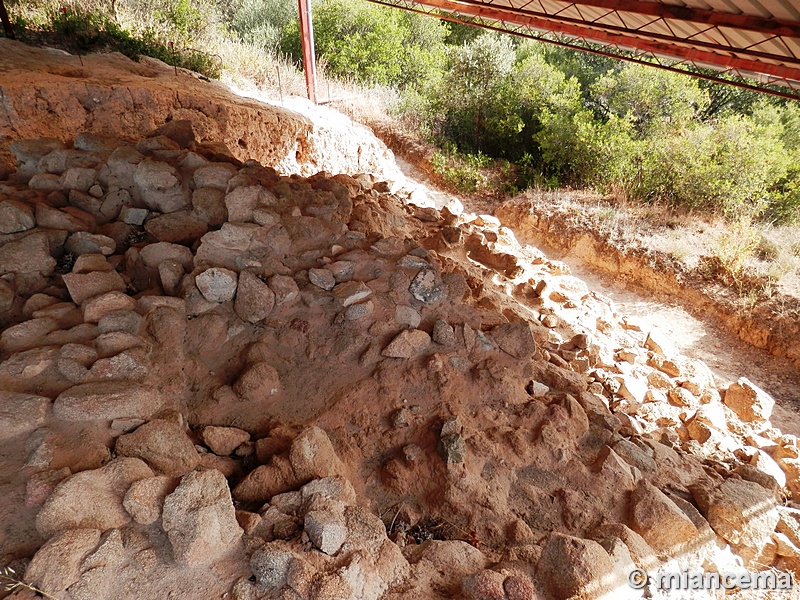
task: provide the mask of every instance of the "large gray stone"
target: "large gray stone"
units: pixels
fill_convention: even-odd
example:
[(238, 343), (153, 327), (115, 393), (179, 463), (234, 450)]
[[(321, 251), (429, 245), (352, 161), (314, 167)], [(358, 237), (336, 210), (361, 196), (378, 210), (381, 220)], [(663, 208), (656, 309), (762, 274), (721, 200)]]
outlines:
[(182, 187), (180, 177), (177, 171), (168, 164), (147, 159), (138, 164), (133, 175), (133, 180), (139, 190), (142, 199), (149, 209), (165, 213), (173, 212), (189, 207), (188, 193)]
[(343, 515), (330, 510), (312, 510), (305, 515), (304, 529), (312, 544), (325, 554), (333, 555), (341, 548), (347, 537), (347, 529), (345, 520)]
[(213, 267), (201, 273), (196, 276), (195, 281), (197, 287), (203, 296), (208, 302), (221, 303), (233, 300), (236, 294), (238, 278), (236, 272), (223, 268)]
[(445, 290), (434, 270), (430, 269), (423, 269), (413, 279), (409, 287), (410, 293), (418, 300), (427, 303), (432, 303), (443, 299), (446, 295)]
[(290, 567), (295, 559), (294, 555), (276, 544), (266, 544), (254, 552), (250, 560), (250, 565), (259, 585), (268, 591), (275, 592), (281, 590), (287, 584)]

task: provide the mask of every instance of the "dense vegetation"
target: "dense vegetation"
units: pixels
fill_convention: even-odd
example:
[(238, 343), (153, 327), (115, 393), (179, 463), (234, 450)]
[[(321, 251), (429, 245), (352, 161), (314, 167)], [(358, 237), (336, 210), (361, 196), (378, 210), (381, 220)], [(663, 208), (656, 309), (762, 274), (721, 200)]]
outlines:
[[(779, 223), (800, 221), (800, 105), (668, 72), (496, 34), (354, 0), (317, 0), (313, 8), (318, 57), (328, 74), (365, 84), (395, 87), (401, 100), (391, 109), (440, 148), (433, 165), (448, 182), (465, 191), (485, 190), (484, 168), (491, 164), (502, 176), (502, 189), (509, 191), (531, 187), (587, 187), (637, 201), (711, 211), (731, 218)], [(64, 12), (41, 1), (28, 4), (12, 0), (9, 7), (20, 30), (56, 32), (83, 51), (99, 47), (123, 51), (129, 55), (147, 54), (214, 74), (218, 65), (208, 55), (187, 50), (210, 36), (220, 36), (272, 55), (282, 54), (299, 63), (300, 52), (295, 0), (112, 0), (109, 4), (73, 5)]]

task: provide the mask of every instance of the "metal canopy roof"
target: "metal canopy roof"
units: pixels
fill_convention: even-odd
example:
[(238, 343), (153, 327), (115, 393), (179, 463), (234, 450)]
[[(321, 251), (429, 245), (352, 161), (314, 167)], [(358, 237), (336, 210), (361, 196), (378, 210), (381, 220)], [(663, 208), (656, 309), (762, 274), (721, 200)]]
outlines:
[(679, 71), (691, 66), (704, 70), (699, 76), (709, 79), (716, 79), (800, 100), (800, 0), (451, 0), (370, 0), (377, 3), (434, 15), (446, 19), (534, 38), (564, 46)]

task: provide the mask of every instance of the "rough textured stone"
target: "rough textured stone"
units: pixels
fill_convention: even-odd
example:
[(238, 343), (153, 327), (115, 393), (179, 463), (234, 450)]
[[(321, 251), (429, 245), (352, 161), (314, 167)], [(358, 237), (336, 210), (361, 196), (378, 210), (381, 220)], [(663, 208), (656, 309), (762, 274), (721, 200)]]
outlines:
[(746, 560), (756, 559), (770, 539), (780, 518), (774, 495), (757, 483), (736, 478), (729, 478), (715, 488), (697, 485), (691, 488), (701, 512), (716, 533), (737, 548)]
[(374, 305), (372, 301), (368, 301), (363, 303), (355, 304), (348, 306), (344, 313), (345, 317), (348, 321), (354, 321), (371, 315), (374, 311)]
[(121, 436), (117, 439), (115, 449), (117, 454), (121, 456), (130, 456), (142, 459), (153, 469), (164, 474), (178, 476), (182, 475), (195, 468), (198, 464), (200, 459), (193, 445), (180, 426), (170, 421), (156, 419), (141, 426), (132, 433)]
[(537, 578), (553, 596), (561, 600), (574, 596), (591, 597), (601, 590), (604, 578), (614, 570), (610, 557), (600, 544), (594, 541), (582, 539), (558, 533), (551, 533), (547, 539), (536, 567)]
[(243, 186), (237, 188), (230, 192), (225, 196), (225, 204), (227, 211), (229, 221), (234, 222), (252, 222), (253, 212), (258, 205), (261, 197), (267, 191), (259, 186)]
[(178, 262), (186, 269), (190, 270), (193, 266), (193, 256), (191, 250), (184, 246), (167, 242), (157, 242), (159, 243), (149, 244), (140, 251), (140, 257), (146, 266), (157, 268), (164, 260), (172, 260)]
[(88, 192), (89, 188), (94, 184), (97, 173), (95, 169), (80, 167), (71, 167), (62, 173), (61, 178), (61, 187), (64, 189), (75, 190), (84, 193)]
[(177, 562), (191, 566), (207, 565), (220, 555), (224, 553), (240, 540), (242, 533), (235, 516), (235, 511), (226, 479), (218, 470), (207, 470), (191, 472), (184, 476), (176, 490), (165, 499), (162, 514), (162, 527), (167, 534), (173, 550), (173, 556)]
[(168, 259), (161, 262), (158, 267), (159, 275), (160, 280), (165, 293), (169, 295), (176, 295), (179, 291), (181, 281), (185, 273), (183, 266), (176, 261)]
[(454, 329), (445, 321), (439, 318), (434, 324), (432, 334), (432, 338), (435, 343), (447, 347), (451, 347), (455, 345), (457, 340)]
[(243, 271), (239, 274), (238, 285), (234, 305), (234, 309), (239, 317), (248, 322), (254, 323), (263, 320), (271, 313), (275, 305), (275, 294), (270, 287), (254, 274), (248, 271)]
[(358, 281), (350, 281), (336, 285), (333, 289), (333, 295), (337, 298), (341, 300), (344, 307), (348, 307), (361, 301), (372, 294), (372, 290), (362, 282)]
[(45, 537), (50, 537), (59, 532), (77, 528), (94, 528), (102, 531), (123, 526), (130, 521), (130, 517), (123, 507), (122, 499), (132, 482), (154, 476), (152, 472), (142, 460), (127, 457), (116, 459), (98, 469), (81, 472), (71, 476), (58, 485), (43, 506), (36, 519), (37, 530)]
[(204, 443), (216, 454), (220, 456), (228, 456), (242, 444), (250, 440), (250, 433), (241, 429), (230, 427), (208, 426), (202, 429), (202, 438)]
[(44, 345), (45, 336), (54, 330), (58, 329), (58, 325), (55, 319), (45, 317), (41, 317), (22, 322), (7, 328), (0, 335), (0, 348), (6, 352), (17, 352)]
[(215, 227), (222, 225), (227, 219), (227, 211), (224, 199), (224, 191), (208, 187), (196, 188), (192, 195), (192, 201), (193, 209), (196, 215), (210, 226)]
[(765, 392), (744, 377), (729, 386), (724, 395), (724, 403), (729, 407), (745, 422), (764, 422), (770, 418), (775, 401)]
[(4, 441), (22, 434), (28, 434), (44, 424), (48, 415), (51, 403), (49, 398), (28, 394), (0, 390), (0, 441)]
[(74, 302), (79, 305), (90, 298), (113, 291), (123, 292), (126, 288), (125, 284), (119, 273), (115, 271), (97, 271), (83, 274), (70, 273), (63, 276), (63, 278), (71, 297)]
[(325, 431), (318, 427), (313, 426), (303, 431), (292, 443), (289, 454), (289, 459), (295, 475), (299, 481), (303, 483), (316, 479), (343, 475), (345, 471), (344, 467), (336, 453)]
[(312, 544), (325, 554), (334, 555), (341, 547), (347, 536), (347, 530), (344, 516), (333, 511), (327, 510), (315, 510), (307, 513), (305, 517), (304, 529)]
[(145, 229), (160, 242), (191, 244), (196, 240), (201, 238), (208, 230), (207, 223), (188, 211), (179, 211), (152, 218), (146, 222)]
[(250, 565), (259, 585), (268, 591), (277, 592), (287, 585), (290, 568), (294, 560), (294, 555), (277, 545), (271, 544), (266, 544), (254, 552), (250, 560)]
[(30, 583), (47, 594), (54, 595), (60, 594), (79, 579), (81, 574), (81, 564), (86, 556), (96, 548), (100, 541), (101, 531), (97, 529), (76, 529), (65, 531), (56, 535), (46, 542), (43, 547), (39, 549), (31, 561), (25, 573), (25, 581)]
[(53, 406), (54, 417), (69, 421), (98, 420), (109, 420), (128, 417), (148, 418), (162, 406), (163, 399), (157, 390), (134, 383), (121, 381), (87, 383), (74, 386), (61, 393), (56, 399)]
[(336, 281), (333, 274), (328, 269), (309, 269), (308, 273), (309, 281), (316, 286), (326, 291), (332, 290), (336, 284)]
[(3, 244), (0, 248), (0, 276), (8, 273), (29, 274), (38, 273), (47, 276), (53, 273), (57, 261), (51, 256), (49, 242), (47, 236), (43, 233), (34, 232), (21, 239)]
[(125, 206), (120, 209), (120, 220), (125, 223), (132, 225), (140, 226), (144, 224), (149, 214), (149, 210), (142, 208), (137, 208)]
[(0, 233), (7, 234), (15, 233), (29, 230), (35, 226), (34, 213), (30, 206), (17, 200), (10, 199), (0, 202)]
[(0, 313), (2, 313), (11, 310), (14, 303), (15, 295), (14, 291), (10, 284), (3, 279), (0, 279)]
[(234, 386), (234, 390), (238, 395), (251, 400), (261, 399), (278, 394), (281, 390), (280, 378), (274, 367), (267, 363), (263, 362), (257, 362), (246, 369)]
[(138, 164), (133, 175), (133, 180), (138, 189), (142, 199), (149, 209), (165, 213), (175, 212), (185, 208), (189, 205), (188, 195), (182, 188), (179, 174), (175, 169), (166, 163), (149, 160), (142, 161)]
[(421, 317), (416, 310), (408, 306), (398, 305), (395, 310), (395, 320), (398, 324), (407, 326), (415, 330), (419, 325), (421, 321)]
[(232, 165), (225, 163), (217, 163), (204, 166), (199, 168), (194, 171), (193, 177), (195, 188), (212, 188), (223, 191), (227, 189), (228, 183), (232, 176), (236, 174), (236, 168)]
[(133, 482), (123, 498), (123, 506), (137, 524), (149, 525), (157, 521), (161, 516), (164, 499), (175, 490), (177, 482), (174, 478), (166, 475), (143, 479)]
[(469, 600), (506, 600), (506, 591), (504, 587), (505, 576), (498, 572), (490, 570), (484, 570), (465, 578), (462, 582), (462, 590), (465, 598)]
[(536, 345), (529, 324), (525, 323), (510, 323), (495, 327), (491, 331), (491, 337), (498, 345), (500, 349), (514, 357), (520, 359), (529, 358), (536, 352)]
[(54, 208), (42, 203), (37, 203), (35, 207), (35, 214), (37, 225), (41, 227), (53, 229), (59, 229), (71, 232), (80, 232), (93, 228), (94, 224), (94, 219), (90, 214), (76, 208), (68, 207), (61, 209)]
[(283, 275), (275, 275), (269, 278), (268, 283), (269, 287), (274, 292), (276, 305), (288, 304), (295, 300), (299, 294), (299, 289), (296, 283), (291, 277)]
[(413, 279), (409, 287), (409, 291), (417, 300), (427, 303), (432, 303), (443, 299), (446, 295), (445, 291), (434, 270), (430, 269), (423, 269)]
[(463, 463), (466, 453), (466, 445), (464, 439), (460, 433), (442, 434), (438, 447), (440, 455), (446, 464), (454, 464)]
[(85, 253), (76, 257), (72, 270), (73, 273), (83, 274), (95, 271), (110, 271), (114, 270), (113, 268), (104, 255), (100, 253)]
[(637, 486), (633, 493), (631, 501), (631, 528), (642, 536), (652, 548), (658, 552), (673, 552), (683, 544), (689, 541), (698, 534), (698, 530), (689, 518), (665, 494), (649, 483), (642, 479)]
[(136, 301), (128, 295), (118, 291), (113, 291), (91, 298), (81, 305), (84, 321), (88, 323), (97, 323), (106, 315), (111, 312), (118, 311), (125, 311), (134, 310), (136, 306)]
[(236, 294), (238, 277), (236, 273), (230, 270), (222, 268), (213, 267), (201, 273), (195, 279), (196, 284), (205, 299), (209, 302), (218, 303), (227, 302), (233, 300)]
[(384, 356), (392, 358), (410, 358), (418, 355), (427, 350), (431, 342), (431, 338), (426, 332), (416, 329), (409, 329), (403, 331), (395, 337), (385, 349), (380, 353)]

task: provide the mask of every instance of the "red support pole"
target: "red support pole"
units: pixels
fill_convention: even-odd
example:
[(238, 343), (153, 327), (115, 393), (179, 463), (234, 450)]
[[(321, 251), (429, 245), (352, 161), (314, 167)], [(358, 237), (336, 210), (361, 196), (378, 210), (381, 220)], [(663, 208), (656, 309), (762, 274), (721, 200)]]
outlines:
[(316, 72), (313, 27), (311, 9), (311, 0), (298, 0), (300, 23), (300, 29), (303, 58), (308, 97), (311, 102), (317, 104), (316, 91)]

